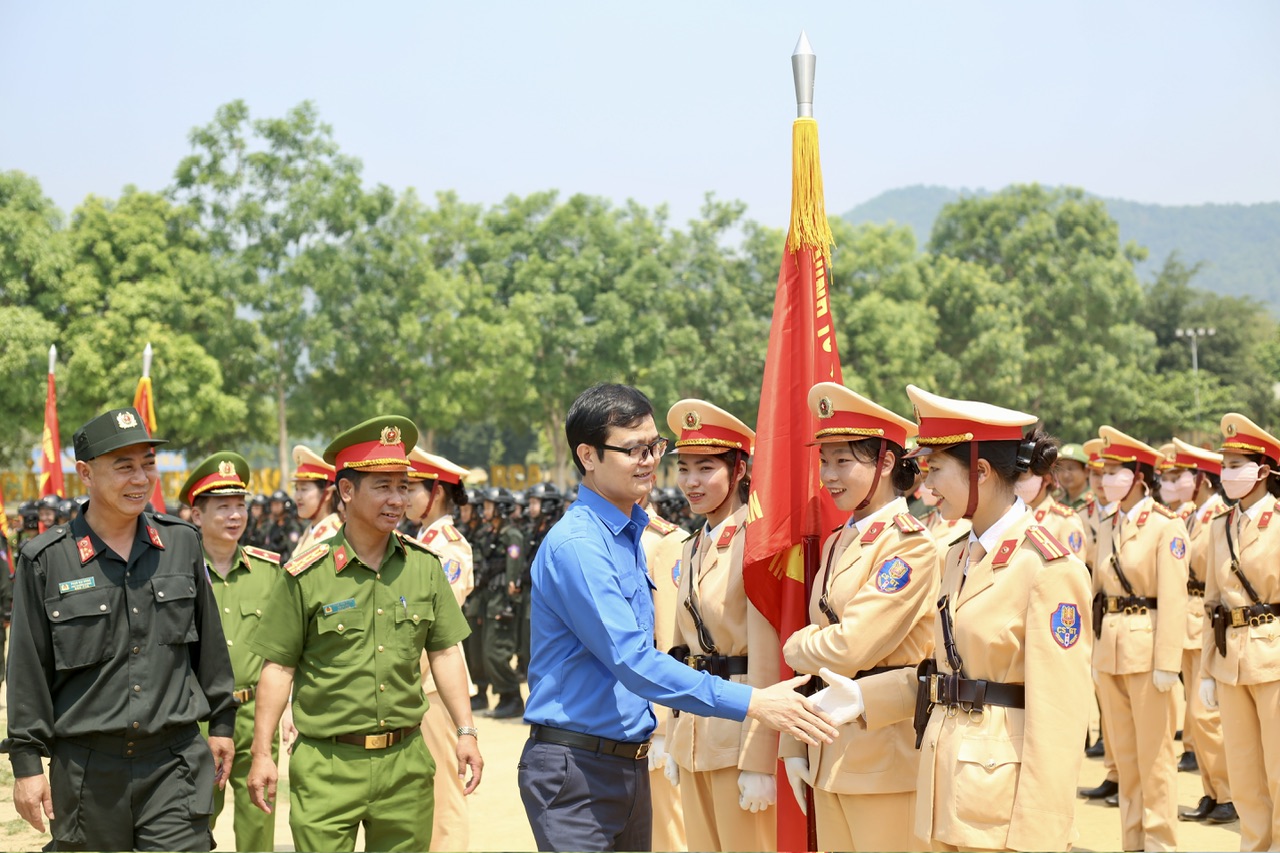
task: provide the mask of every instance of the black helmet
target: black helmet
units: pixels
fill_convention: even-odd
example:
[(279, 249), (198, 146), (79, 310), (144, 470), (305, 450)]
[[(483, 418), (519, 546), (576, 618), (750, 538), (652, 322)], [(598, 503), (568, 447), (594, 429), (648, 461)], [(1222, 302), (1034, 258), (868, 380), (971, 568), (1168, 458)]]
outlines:
[(552, 482), (548, 481), (533, 485), (527, 494), (531, 498), (540, 499), (543, 512), (552, 512), (560, 507), (564, 499), (563, 495)]
[(528, 497), (525, 491), (522, 490), (513, 491), (513, 499), (515, 504), (524, 507), (528, 507)]
[(56, 495), (47, 495), (39, 499), (37, 506), (37, 509), (43, 509), (48, 508), (57, 511), (61, 499)]
[(57, 513), (60, 518), (66, 519), (70, 519), (72, 512), (76, 505), (71, 499), (63, 499), (58, 502)]
[(505, 517), (510, 514), (516, 503), (514, 496), (507, 488), (490, 487), (481, 490), (480, 499), (485, 502), (490, 502), (494, 504), (497, 517)]
[(290, 500), (288, 495), (282, 490), (275, 490), (270, 497), (270, 502), (276, 502), (278, 501), (287, 506)]
[(482, 490), (475, 487), (466, 487), (465, 492), (466, 499), (465, 503), (474, 507), (479, 505), (482, 499)]
[(565, 498), (566, 504), (570, 504), (578, 500), (579, 488), (578, 484), (574, 484), (567, 490)]
[(249, 503), (255, 506), (264, 507), (267, 503), (267, 497), (262, 494), (256, 494), (250, 499)]

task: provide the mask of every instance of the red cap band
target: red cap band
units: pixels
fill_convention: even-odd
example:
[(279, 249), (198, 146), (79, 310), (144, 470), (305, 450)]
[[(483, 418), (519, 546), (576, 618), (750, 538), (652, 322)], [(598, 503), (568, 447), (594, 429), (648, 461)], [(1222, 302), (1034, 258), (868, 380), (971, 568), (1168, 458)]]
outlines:
[(407, 471), (410, 463), (405, 453), (403, 443), (385, 444), (377, 440), (354, 444), (336, 453), (335, 466), (338, 471), (350, 468), (358, 470), (386, 470)]

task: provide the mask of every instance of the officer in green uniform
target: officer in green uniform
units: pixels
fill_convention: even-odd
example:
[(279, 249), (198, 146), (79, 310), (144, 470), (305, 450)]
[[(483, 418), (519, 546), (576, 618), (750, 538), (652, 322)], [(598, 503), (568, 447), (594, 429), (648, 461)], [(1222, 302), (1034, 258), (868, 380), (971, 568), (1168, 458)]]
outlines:
[[(40, 832), (49, 817), (55, 850), (208, 850), (215, 785), (223, 786), (232, 763), (235, 713), (232, 669), (214, 595), (207, 575), (198, 530), (177, 518), (143, 511), (157, 483), (154, 446), (165, 442), (149, 437), (135, 408), (112, 410), (92, 420), (74, 434), (76, 469), (90, 496), (82, 514), (67, 525), (57, 525), (24, 545), (18, 563), (11, 639), (8, 736), (3, 745), (13, 765), (17, 812)], [(200, 720), (210, 720), (208, 742), (200, 734)], [(49, 780), (43, 775), (42, 756), (50, 759)]]
[(439, 756), (443, 772), (470, 773), (466, 794), (480, 783), (482, 764), (468, 702), (467, 678), (458, 644), (469, 632), (438, 558), (418, 543), (396, 532), (408, 502), (406, 447), (414, 446), (419, 431), (407, 418), (382, 415), (342, 433), (327, 448), (323, 458), (337, 469), (336, 485), (346, 506), (346, 524), (332, 537), (288, 562), (273, 588), (250, 648), (265, 659), (259, 680), (249, 787), (254, 804), (269, 812), (275, 797), (277, 770), (271, 746), (291, 690), (297, 738), (290, 760), (290, 822), (295, 850), (353, 851), (358, 827), (363, 824), (368, 850), (428, 850), (431, 838), (435, 762), (422, 741), (420, 728), (426, 709), (419, 656), (426, 650), (437, 689), (459, 733), (456, 757)]
[(510, 661), (517, 651), (519, 622), (517, 609), (520, 604), (518, 586), (524, 569), (525, 535), (510, 517), (516, 504), (513, 496), (507, 489), (490, 487), (482, 492), (482, 516), (484, 523), (476, 550), (476, 590), (481, 591), (482, 613), (480, 648), (483, 656), (483, 681), (497, 693), (498, 702), (491, 713), (492, 717), (502, 719), (522, 716), (524, 709), (518, 677)]
[[(251, 468), (243, 457), (233, 452), (218, 452), (204, 460), (189, 475), (178, 498), (192, 508), (192, 522), (201, 529), (205, 561), (218, 606), (235, 677), (235, 697), (239, 703), (234, 732), (235, 753), (229, 781), (233, 789), (236, 850), (243, 851), (274, 850), (274, 819), (252, 805), (246, 784), (251, 763), (250, 748), (252, 744), (256, 686), (263, 659), (250, 650), (250, 640), (260, 624), (267, 597), (279, 572), (280, 558), (277, 553), (250, 546), (240, 547), (239, 540), (247, 521), (246, 499)], [(224, 806), (225, 790), (215, 793), (212, 829)]]
[(1093, 495), (1089, 486), (1088, 467), (1089, 459), (1082, 446), (1076, 443), (1062, 444), (1054, 470), (1055, 476), (1060, 486), (1058, 500), (1077, 511), (1084, 508)]

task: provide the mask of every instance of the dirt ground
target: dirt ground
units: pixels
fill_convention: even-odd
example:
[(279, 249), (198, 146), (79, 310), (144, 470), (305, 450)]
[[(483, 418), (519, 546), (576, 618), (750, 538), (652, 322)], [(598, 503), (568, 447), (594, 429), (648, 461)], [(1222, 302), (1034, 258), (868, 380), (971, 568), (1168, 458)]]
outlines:
[[(535, 847), (518, 792), (515, 766), (529, 730), (520, 720), (498, 721), (481, 716), (477, 720), (486, 767), (481, 787), (469, 798), (472, 851), (533, 851)], [(0, 851), (39, 850), (50, 838), (37, 833), (17, 815), (11, 799), (12, 777), (7, 759), (0, 763), (0, 828)], [(1118, 850), (1120, 845), (1119, 810), (1077, 800), (1077, 824), (1081, 835), (1076, 850)], [(1177, 824), (1179, 850), (1230, 851), (1239, 849), (1239, 825), (1214, 826), (1191, 823)], [(282, 781), (279, 793), (277, 816), (276, 850), (293, 851), (288, 825), (288, 789)], [(1179, 804), (1193, 806), (1203, 794), (1197, 774), (1179, 773), (1178, 778)], [(1103, 780), (1102, 760), (1084, 759), (1078, 783), (1090, 788)], [(234, 850), (234, 841), (229, 824), (215, 832), (221, 850)], [(287, 757), (280, 778), (287, 778)], [(356, 849), (364, 849), (362, 840)]]

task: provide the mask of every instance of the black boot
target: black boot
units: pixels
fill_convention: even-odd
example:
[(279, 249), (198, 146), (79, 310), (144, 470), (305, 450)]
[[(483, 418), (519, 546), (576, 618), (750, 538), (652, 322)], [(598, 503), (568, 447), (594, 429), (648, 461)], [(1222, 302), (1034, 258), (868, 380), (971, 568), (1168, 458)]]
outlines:
[(1195, 772), (1199, 771), (1197, 757), (1193, 751), (1184, 751), (1181, 756), (1176, 769), (1180, 772)]
[(1178, 814), (1179, 820), (1188, 821), (1203, 821), (1217, 808), (1218, 804), (1213, 798), (1205, 795), (1200, 800), (1197, 806), (1192, 809), (1180, 809)]
[(1105, 756), (1105, 744), (1103, 739), (1100, 735), (1099, 738), (1090, 746), (1085, 749), (1085, 756), (1092, 758), (1101, 758)]
[(1110, 796), (1105, 799), (1105, 804), (1110, 807), (1118, 807), (1119, 804), (1118, 793)]
[(504, 719), (522, 717), (524, 710), (524, 702), (519, 692), (501, 695), (498, 702), (490, 716), (495, 719)]
[(1223, 824), (1233, 822), (1238, 820), (1238, 815), (1233, 803), (1228, 802), (1218, 804), (1209, 815), (1205, 818), (1206, 822), (1217, 824)]
[(1082, 798), (1093, 800), (1098, 799), (1103, 799), (1118, 794), (1118, 785), (1115, 781), (1105, 780), (1097, 788), (1083, 789), (1078, 789), (1078, 795)]
[(487, 710), (489, 706), (489, 702), (487, 692), (487, 685), (478, 685), (477, 694), (471, 698), (471, 710), (474, 712)]

